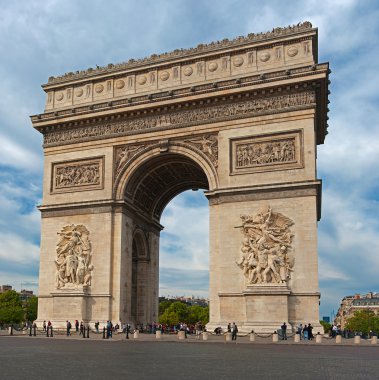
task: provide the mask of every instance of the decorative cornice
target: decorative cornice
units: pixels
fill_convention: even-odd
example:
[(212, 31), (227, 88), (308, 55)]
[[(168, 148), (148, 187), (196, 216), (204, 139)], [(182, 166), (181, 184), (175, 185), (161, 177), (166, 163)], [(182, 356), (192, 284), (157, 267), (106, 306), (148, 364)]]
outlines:
[(234, 79), (219, 80), (213, 83), (204, 83), (192, 85), (178, 89), (176, 89), (147, 94), (136, 94), (124, 98), (111, 101), (105, 101), (94, 104), (75, 106), (72, 108), (53, 111), (31, 116), (31, 120), (37, 129), (39, 129), (38, 124), (46, 121), (59, 120), (59, 118), (76, 117), (88, 114), (95, 115), (99, 112), (103, 112), (106, 110), (116, 110), (119, 108), (132, 108), (136, 106), (153, 104), (159, 101), (175, 100), (195, 95), (216, 93), (223, 90), (243, 89), (248, 86), (255, 85), (270, 84), (279, 80), (298, 79), (310, 76), (316, 76), (324, 72), (329, 73), (329, 63), (323, 63), (321, 64), (304, 66), (304, 67), (281, 70), (268, 73), (251, 75)]
[(182, 49), (177, 49), (171, 52), (159, 54), (153, 54), (149, 57), (135, 60), (131, 59), (127, 62), (116, 64), (108, 64), (107, 66), (92, 68), (86, 70), (67, 73), (61, 76), (54, 77), (50, 77), (47, 85), (51, 85), (94, 76), (99, 75), (114, 73), (118, 71), (137, 68), (143, 66), (159, 63), (175, 59), (197, 55), (216, 51), (222, 49), (240, 46), (254, 42), (260, 42), (273, 39), (280, 37), (284, 37), (307, 31), (312, 30), (312, 24), (307, 21), (296, 25), (285, 27), (278, 27), (269, 32), (263, 33), (251, 33), (246, 36), (240, 36), (231, 40), (225, 39), (207, 44), (199, 44), (196, 48)]
[(293, 197), (301, 197), (316, 196), (316, 202), (317, 220), (321, 220), (321, 204), (322, 184), (322, 180), (313, 180), (311, 181), (305, 181), (282, 183), (278, 183), (267, 185), (262, 185), (223, 189), (220, 188), (215, 190), (204, 192), (209, 201), (210, 206), (224, 203), (253, 201), (262, 200), (277, 199)]

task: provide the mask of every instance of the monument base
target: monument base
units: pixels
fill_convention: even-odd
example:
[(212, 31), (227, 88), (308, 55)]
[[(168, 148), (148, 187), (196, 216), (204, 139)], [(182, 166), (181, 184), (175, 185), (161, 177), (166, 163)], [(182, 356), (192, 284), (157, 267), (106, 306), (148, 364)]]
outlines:
[(278, 330), (284, 322), (287, 324), (287, 332), (291, 333), (293, 329), (292, 323), (289, 320), (289, 297), (291, 293), (286, 284), (256, 284), (252, 285), (247, 285), (245, 290), (241, 293), (219, 293), (220, 309), (220, 317), (219, 321), (211, 321), (207, 326), (208, 331), (213, 331), (217, 327), (221, 327), (225, 331), (228, 323), (236, 322), (240, 333), (249, 333), (253, 330), (257, 333), (272, 333)]

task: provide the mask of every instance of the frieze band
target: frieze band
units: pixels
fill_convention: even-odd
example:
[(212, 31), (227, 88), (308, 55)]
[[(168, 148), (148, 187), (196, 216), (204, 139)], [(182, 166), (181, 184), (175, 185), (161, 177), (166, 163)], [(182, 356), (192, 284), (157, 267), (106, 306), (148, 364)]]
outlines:
[(126, 135), (145, 132), (149, 130), (156, 130), (183, 127), (189, 125), (221, 121), (232, 117), (235, 119), (263, 114), (268, 112), (272, 113), (278, 110), (286, 110), (296, 107), (308, 106), (316, 104), (316, 96), (314, 91), (304, 91), (299, 93), (277, 96), (260, 98), (251, 100), (206, 107), (185, 111), (180, 111), (148, 117), (138, 117), (131, 120), (125, 120), (118, 122), (106, 123), (69, 130), (49, 132), (45, 133), (44, 138), (44, 146), (51, 146), (79, 142), (85, 140), (99, 139), (121, 135)]

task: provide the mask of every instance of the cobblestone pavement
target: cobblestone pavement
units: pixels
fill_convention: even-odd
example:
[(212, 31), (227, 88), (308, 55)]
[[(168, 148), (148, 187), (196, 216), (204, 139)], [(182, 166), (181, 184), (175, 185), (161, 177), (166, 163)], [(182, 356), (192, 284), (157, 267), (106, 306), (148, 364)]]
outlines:
[(188, 379), (219, 379), (223, 380), (254, 379), (337, 379), (351, 380), (379, 378), (379, 345), (371, 345), (368, 341), (358, 346), (348, 341), (339, 346), (329, 340), (317, 345), (315, 342), (295, 343), (291, 340), (274, 343), (269, 339), (258, 338), (256, 342), (250, 342), (248, 337), (239, 337), (237, 343), (225, 342), (224, 337), (210, 336), (208, 341), (197, 340), (192, 336), (185, 340), (179, 340), (176, 335), (164, 336), (158, 341), (152, 334), (141, 334), (139, 339), (126, 340), (124, 334), (119, 334), (110, 340), (102, 339), (102, 335), (90, 334), (90, 339), (84, 339), (75, 334), (68, 338), (57, 333), (52, 339), (44, 336), (30, 337), (26, 335), (0, 336), (0, 379), (18, 380), (57, 379), (103, 379), (130, 379), (137, 380), (154, 379), (175, 380)]

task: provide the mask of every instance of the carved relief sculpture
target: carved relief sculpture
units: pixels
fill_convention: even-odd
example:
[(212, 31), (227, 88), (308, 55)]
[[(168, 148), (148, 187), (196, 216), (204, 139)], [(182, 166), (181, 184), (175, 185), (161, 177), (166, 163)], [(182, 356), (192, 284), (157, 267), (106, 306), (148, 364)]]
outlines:
[(268, 164), (279, 164), (287, 162), (295, 162), (295, 138), (290, 139), (278, 140), (270, 142), (243, 144), (237, 146), (236, 155), (236, 159), (237, 167), (251, 167)]
[(52, 184), (52, 192), (60, 192), (82, 190), (101, 188), (102, 186), (102, 176), (103, 158), (96, 158), (90, 159), (76, 161), (57, 163), (53, 163)]
[(210, 159), (216, 169), (218, 165), (218, 143), (217, 136), (215, 135), (206, 135), (193, 139), (184, 141), (193, 145), (202, 152)]
[(231, 140), (231, 174), (239, 174), (259, 172), (266, 172), (276, 170), (281, 170), (298, 169), (303, 167), (303, 130), (293, 130), (284, 133), (276, 134), (268, 134), (245, 137)]
[(145, 145), (127, 145), (125, 146), (117, 147), (115, 151), (115, 170), (116, 176), (119, 174), (122, 169), (131, 158), (140, 151), (145, 148)]
[(92, 256), (91, 251), (91, 243), (89, 239), (89, 232), (85, 226), (72, 224), (64, 227), (62, 229), (58, 234), (60, 238), (56, 248), (56, 259), (54, 262), (56, 266), (56, 289), (78, 289), (83, 286), (87, 286), (91, 285), (92, 271), (94, 267), (91, 263)]
[(235, 262), (242, 270), (248, 284), (285, 284), (290, 277), (294, 265), (295, 259), (290, 253), (293, 235), (289, 227), (293, 225), (293, 221), (287, 217), (279, 213), (273, 212), (271, 207), (267, 206), (255, 215), (241, 215), (242, 223), (240, 227), (244, 236), (240, 251), (240, 258)]

